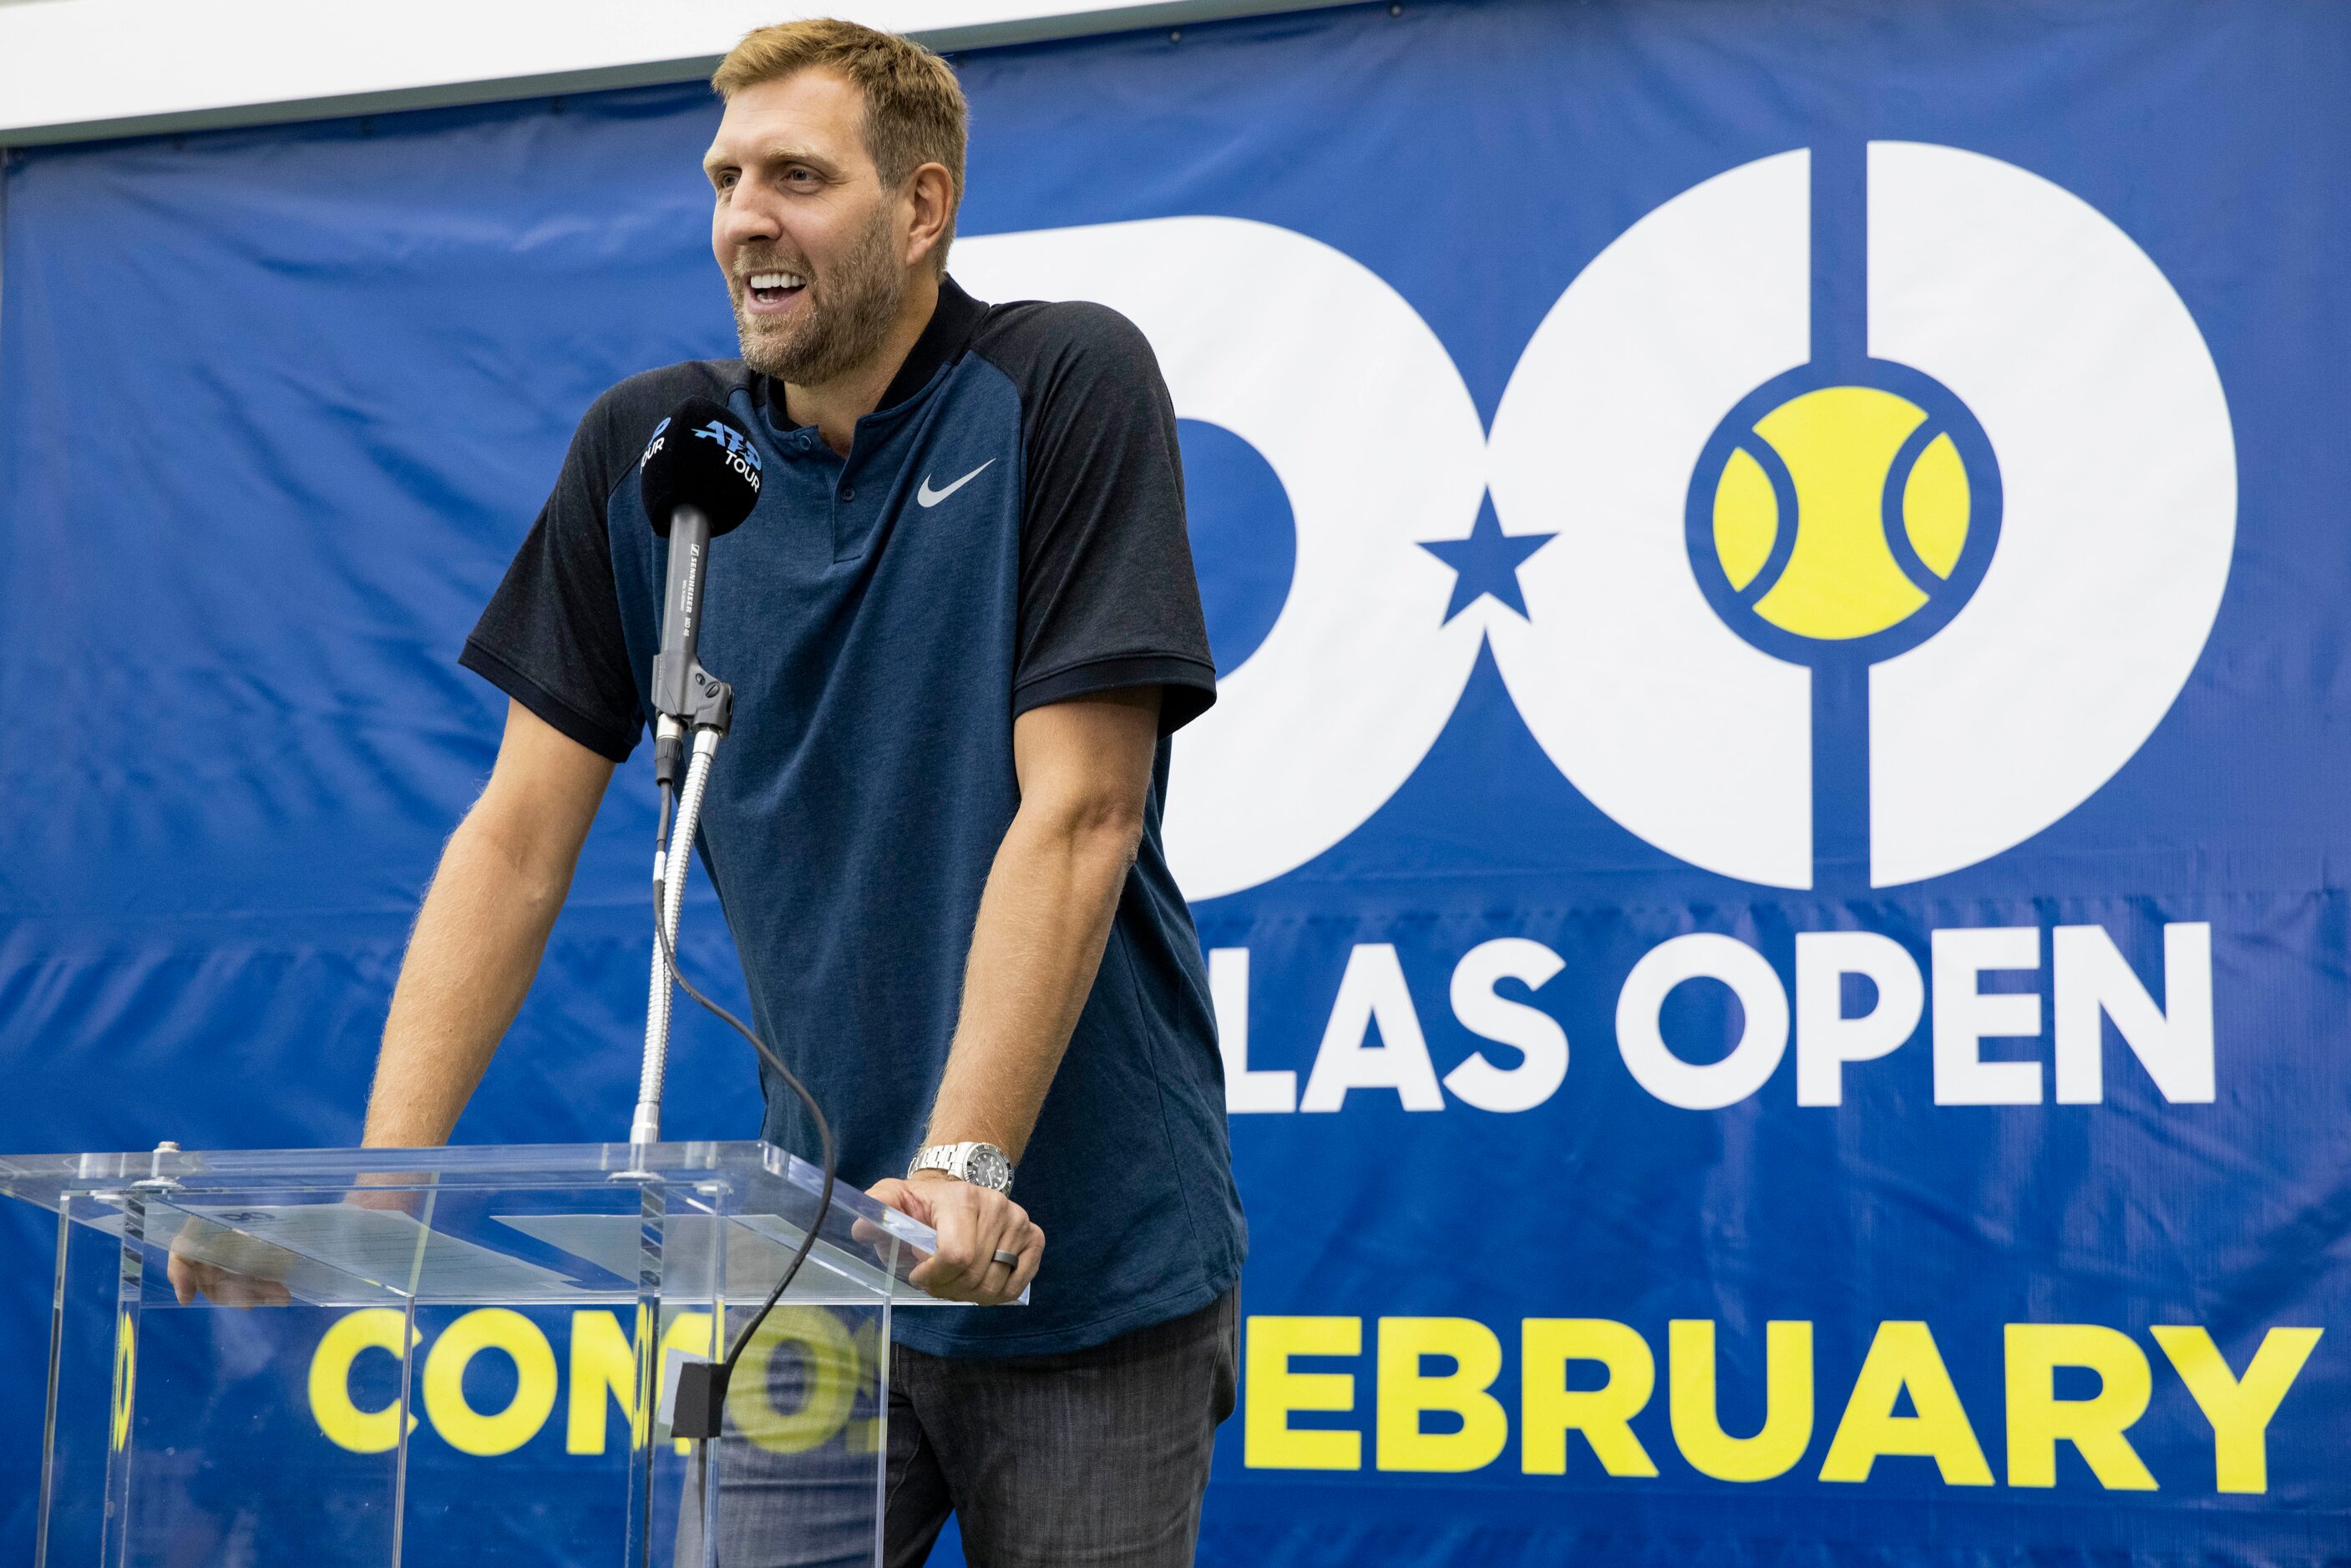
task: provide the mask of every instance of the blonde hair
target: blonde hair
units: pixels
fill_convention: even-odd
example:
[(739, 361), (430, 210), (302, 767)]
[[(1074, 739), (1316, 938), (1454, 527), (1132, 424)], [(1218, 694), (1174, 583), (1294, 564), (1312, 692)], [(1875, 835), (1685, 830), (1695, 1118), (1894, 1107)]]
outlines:
[(944, 165), (951, 182), (947, 221), (934, 255), (935, 270), (943, 274), (965, 180), (967, 103), (953, 71), (940, 57), (904, 37), (839, 19), (822, 18), (772, 25), (748, 33), (724, 58), (710, 79), (714, 90), (726, 99), (744, 88), (813, 68), (831, 69), (859, 89), (864, 99), (863, 140), (883, 184), (894, 188), (925, 162)]

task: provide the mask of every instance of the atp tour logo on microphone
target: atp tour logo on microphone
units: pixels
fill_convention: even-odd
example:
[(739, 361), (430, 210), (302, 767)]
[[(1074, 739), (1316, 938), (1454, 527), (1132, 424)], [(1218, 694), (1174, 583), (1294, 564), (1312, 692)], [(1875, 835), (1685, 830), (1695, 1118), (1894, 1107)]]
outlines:
[(731, 467), (757, 491), (761, 483), (763, 463), (757, 448), (739, 432), (717, 420), (712, 420), (691, 432), (695, 438), (712, 441), (718, 445)]
[(984, 296), (1097, 299), (1132, 317), (1153, 342), (1181, 416), (1228, 429), (1265, 458), (1290, 504), (1295, 563), (1278, 618), (1219, 682), (1219, 702), (1183, 732), (1165, 830), (1171, 863), (1193, 899), (1238, 892), (1290, 872), (1349, 837), (1398, 791), (1437, 742), (1488, 642), (1521, 720), (1552, 763), (1610, 819), (1678, 860), (1753, 884), (1856, 890), (1911, 884), (1975, 865), (2032, 838), (2095, 794), (2144, 744), (2193, 672), (2218, 610), (2233, 549), (2237, 483), (2231, 418), (2212, 358), (2179, 296), (2134, 241), (2081, 198), (2013, 164), (1947, 146), (1890, 141), (1781, 153), (1729, 170), (1663, 202), (1602, 250), (1559, 297), (1519, 357), (1488, 431), (1447, 348), (1395, 288), (1334, 248), (1272, 224), (1188, 217), (965, 239), (957, 268)]
[(670, 417), (664, 416), (651, 432), (648, 444), (641, 457), (640, 467), (648, 464), (665, 447), (665, 433), (673, 421)]

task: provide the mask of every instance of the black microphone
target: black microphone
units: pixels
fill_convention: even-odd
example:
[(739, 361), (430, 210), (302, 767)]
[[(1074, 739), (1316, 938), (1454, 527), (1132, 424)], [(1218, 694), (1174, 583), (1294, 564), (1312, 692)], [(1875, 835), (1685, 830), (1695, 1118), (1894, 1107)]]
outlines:
[(725, 688), (700, 668), (697, 656), (709, 543), (742, 524), (757, 503), (762, 483), (761, 459), (747, 432), (726, 409), (707, 398), (689, 398), (655, 428), (640, 463), (642, 498), (653, 529), (670, 542), (664, 600), (662, 644), (652, 672), (653, 705), (657, 719), (675, 720), (675, 726), (656, 724), (657, 776), (674, 783), (684, 727), (698, 722), (726, 726)]

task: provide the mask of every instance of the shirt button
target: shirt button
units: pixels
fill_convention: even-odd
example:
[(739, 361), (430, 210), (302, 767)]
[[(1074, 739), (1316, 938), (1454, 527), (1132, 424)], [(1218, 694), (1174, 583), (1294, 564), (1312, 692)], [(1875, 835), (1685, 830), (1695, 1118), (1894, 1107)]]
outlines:
[(844, 502), (853, 502), (855, 494), (854, 487), (843, 487), (840, 498)]

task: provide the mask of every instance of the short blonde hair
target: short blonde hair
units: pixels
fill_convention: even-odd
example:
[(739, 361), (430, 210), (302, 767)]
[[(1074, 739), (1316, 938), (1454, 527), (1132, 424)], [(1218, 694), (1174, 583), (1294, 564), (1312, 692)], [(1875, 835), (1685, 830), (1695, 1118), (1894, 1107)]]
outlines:
[(710, 79), (714, 90), (726, 99), (741, 89), (816, 67), (834, 71), (861, 90), (864, 102), (863, 136), (869, 154), (884, 186), (897, 186), (925, 162), (944, 165), (952, 182), (946, 224), (934, 255), (935, 270), (943, 273), (964, 185), (968, 109), (954, 71), (938, 56), (904, 37), (843, 20), (821, 18), (773, 25), (749, 32), (724, 58)]

